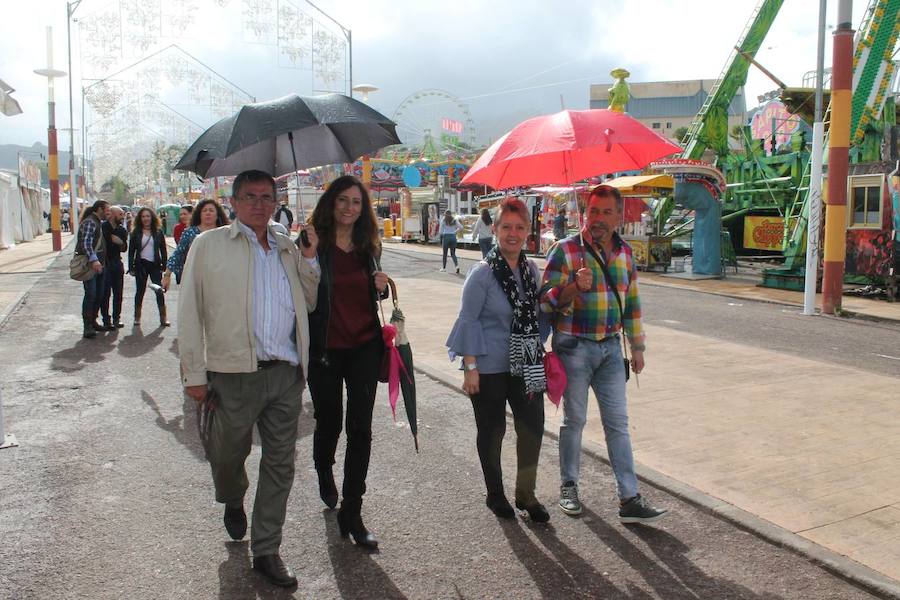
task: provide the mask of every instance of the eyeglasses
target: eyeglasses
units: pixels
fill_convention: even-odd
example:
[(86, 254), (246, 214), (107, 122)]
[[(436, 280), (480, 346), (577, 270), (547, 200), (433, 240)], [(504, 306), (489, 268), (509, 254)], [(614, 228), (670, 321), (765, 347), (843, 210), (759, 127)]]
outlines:
[(250, 205), (261, 206), (275, 203), (275, 198), (271, 195), (265, 194), (261, 196), (257, 196), (253, 194), (245, 194), (240, 197), (240, 201), (245, 202)]

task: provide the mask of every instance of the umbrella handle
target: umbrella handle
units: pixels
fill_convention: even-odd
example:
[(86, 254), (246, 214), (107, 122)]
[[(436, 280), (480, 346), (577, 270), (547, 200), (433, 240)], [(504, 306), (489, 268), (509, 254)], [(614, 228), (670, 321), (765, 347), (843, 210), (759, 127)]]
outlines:
[[(296, 155), (294, 146), (293, 131), (288, 131), (288, 137), (290, 144), (294, 170), (294, 174), (296, 179), (296, 186), (298, 202), (298, 208), (305, 217), (305, 211), (302, 205), (302, 196), (299, 189), (299, 178)], [(304, 248), (312, 247), (305, 229), (300, 232), (300, 240)]]
[[(397, 291), (396, 285), (393, 279), (388, 276), (388, 285), (391, 291), (392, 300), (394, 308), (398, 308)], [(383, 325), (388, 323), (388, 321), (385, 317), (383, 306), (383, 302), (380, 293), (378, 297), (379, 301), (379, 306), (381, 313)]]

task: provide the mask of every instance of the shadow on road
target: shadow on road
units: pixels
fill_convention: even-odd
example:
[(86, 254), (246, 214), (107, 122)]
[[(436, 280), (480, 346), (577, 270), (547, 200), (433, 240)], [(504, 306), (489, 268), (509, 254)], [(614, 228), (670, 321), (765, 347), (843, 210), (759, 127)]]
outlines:
[(196, 403), (184, 393), (183, 396), (182, 413), (170, 419), (165, 418), (157, 402), (147, 391), (141, 390), (142, 399), (156, 415), (155, 424), (161, 429), (171, 434), (177, 441), (188, 449), (197, 460), (206, 462), (205, 452), (200, 441), (197, 426)]
[(611, 550), (634, 569), (661, 597), (672, 600), (704, 598), (740, 598), (750, 600), (778, 600), (784, 597), (773, 594), (758, 594), (735, 582), (709, 575), (686, 556), (691, 549), (682, 542), (664, 530), (639, 525), (627, 527), (627, 531), (644, 541), (651, 549), (653, 556), (649, 556), (624, 536), (618, 528), (612, 526), (591, 510), (585, 509), (581, 520)]
[(118, 346), (119, 354), (127, 358), (135, 358), (151, 352), (164, 340), (161, 334), (164, 328), (158, 327), (145, 335), (140, 326), (133, 326), (130, 334), (122, 338)]
[(104, 355), (110, 352), (115, 347), (116, 336), (98, 333), (97, 337), (90, 339), (81, 338), (72, 347), (53, 353), (50, 368), (55, 371), (70, 373), (77, 372), (84, 368), (87, 364), (100, 362), (104, 360)]
[(228, 558), (220, 564), (218, 569), (219, 581), (219, 600), (250, 599), (271, 599), (294, 598), (296, 589), (286, 588), (280, 588), (269, 583), (261, 576), (252, 571), (248, 540), (238, 542), (226, 542), (224, 545), (228, 553)]
[(340, 536), (336, 518), (336, 511), (323, 510), (323, 514), (328, 551), (340, 597), (346, 599), (366, 599), (371, 598), (405, 600), (406, 596), (399, 590), (387, 574), (374, 560), (371, 552), (355, 546), (353, 542)]
[(641, 598), (645, 596), (627, 596), (587, 562), (558, 539), (555, 529), (550, 525), (532, 525), (531, 530), (553, 556), (549, 556), (537, 546), (523, 529), (520, 521), (500, 520), (501, 527), (513, 552), (539, 589), (542, 597), (554, 600), (561, 597), (582, 595), (587, 591), (584, 586), (589, 585), (591, 596), (601, 598)]

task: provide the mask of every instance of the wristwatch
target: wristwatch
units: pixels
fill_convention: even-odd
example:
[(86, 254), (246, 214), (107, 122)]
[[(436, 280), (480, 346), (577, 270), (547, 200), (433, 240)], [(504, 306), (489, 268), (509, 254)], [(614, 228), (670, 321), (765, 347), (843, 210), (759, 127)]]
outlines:
[(463, 366), (466, 371), (472, 371), (477, 370), (477, 365), (476, 361), (471, 363), (463, 363)]

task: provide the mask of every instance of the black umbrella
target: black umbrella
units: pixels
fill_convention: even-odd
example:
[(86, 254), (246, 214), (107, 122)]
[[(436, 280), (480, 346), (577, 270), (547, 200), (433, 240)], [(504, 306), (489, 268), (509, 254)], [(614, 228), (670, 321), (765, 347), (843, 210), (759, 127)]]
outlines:
[(352, 162), (361, 156), (387, 146), (401, 143), (396, 133), (396, 123), (362, 102), (340, 94), (306, 97), (293, 94), (274, 100), (246, 105), (234, 115), (221, 120), (209, 128), (192, 144), (175, 168), (194, 172), (203, 177), (235, 175), (245, 170), (258, 169), (277, 177), (303, 168)]
[[(399, 391), (402, 396), (409, 426), (413, 436), (415, 449), (418, 454), (419, 449), (417, 436), (418, 432), (416, 404), (416, 389), (414, 376), (412, 352), (405, 330), (405, 318), (399, 307), (395, 282), (389, 278), (388, 282), (390, 287), (394, 307), (390, 321), (383, 326), (383, 336), (387, 346), (386, 351), (390, 353), (392, 347), (396, 349), (395, 357), (388, 356), (388, 364), (394, 359), (400, 359), (396, 373), (399, 379)], [(395, 408), (395, 398), (391, 393), (389, 388), (392, 410)], [(388, 374), (384, 372), (382, 380), (388, 381)], [(391, 332), (386, 332), (391, 326), (395, 329)], [(382, 307), (382, 320), (385, 321)]]

